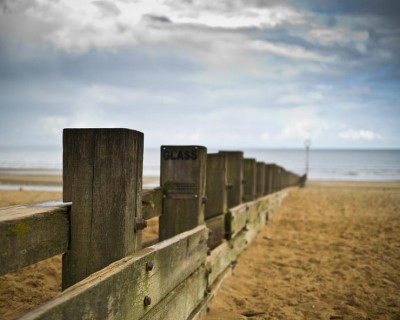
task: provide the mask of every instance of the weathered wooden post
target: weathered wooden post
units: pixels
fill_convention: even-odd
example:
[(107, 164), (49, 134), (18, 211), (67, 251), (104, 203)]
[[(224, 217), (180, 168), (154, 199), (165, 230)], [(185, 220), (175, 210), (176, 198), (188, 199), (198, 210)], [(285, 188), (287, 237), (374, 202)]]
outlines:
[(215, 153), (211, 154), (207, 154), (206, 195), (207, 201), (205, 205), (205, 218), (207, 227), (210, 229), (210, 234), (208, 240), (208, 245), (211, 250), (221, 243), (225, 236), (225, 215), (228, 209), (227, 204), (227, 191), (226, 187), (227, 183), (227, 160), (225, 155), (220, 153)]
[(266, 195), (272, 193), (272, 188), (273, 170), (273, 164), (266, 164), (265, 167), (265, 177), (264, 194)]
[(228, 183), (227, 187), (228, 189), (227, 196), (227, 200), (228, 208), (232, 208), (236, 206), (242, 202), (243, 194), (243, 151), (220, 151), (220, 153), (225, 155), (227, 159), (227, 177)]
[(280, 191), (282, 188), (282, 168), (281, 166), (277, 166), (277, 172), (276, 170), (277, 175), (276, 182), (277, 184), (276, 185), (277, 191)]
[(143, 158), (143, 133), (137, 131), (125, 129), (64, 129), (63, 136), (63, 202), (72, 202), (70, 217), (71, 222), (70, 237), (70, 244), (67, 252), (63, 255), (62, 270), (62, 288), (65, 289), (113, 262), (135, 252), (141, 245), (141, 230), (145, 225), (141, 217), (142, 166)]
[(204, 205), (206, 201), (205, 197), (207, 149), (202, 146), (161, 146), (161, 171), (160, 184), (163, 194), (162, 212), (159, 223), (159, 236), (160, 240), (164, 240), (178, 234), (196, 227), (197, 226), (204, 223)]
[(211, 154), (207, 154), (206, 187), (206, 193), (207, 201), (205, 205), (205, 219), (209, 219), (211, 218), (227, 212), (227, 192), (226, 188), (227, 182), (227, 160), (225, 155), (220, 153), (215, 153)]
[(272, 169), (271, 167), (272, 173), (271, 171), (272, 177), (272, 181), (271, 186), (272, 184), (271, 190), (273, 193), (278, 191), (278, 166), (276, 164), (272, 164)]
[(265, 185), (265, 163), (263, 162), (258, 162), (256, 163), (257, 175), (257, 180), (256, 193), (257, 197), (261, 197), (264, 195)]
[(254, 159), (245, 158), (243, 163), (244, 165), (244, 190), (243, 201), (246, 201), (245, 202), (254, 200), (256, 196), (256, 160)]

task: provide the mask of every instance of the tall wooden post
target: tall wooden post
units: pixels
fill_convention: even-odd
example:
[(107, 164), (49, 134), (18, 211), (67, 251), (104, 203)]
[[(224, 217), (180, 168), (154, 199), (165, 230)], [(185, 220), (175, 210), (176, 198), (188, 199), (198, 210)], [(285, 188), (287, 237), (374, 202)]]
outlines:
[(228, 208), (227, 205), (227, 192), (226, 188), (227, 182), (227, 171), (226, 173), (227, 166), (226, 155), (218, 153), (213, 154), (207, 154), (206, 194), (207, 200), (205, 207), (205, 219), (207, 219), (226, 213)]
[(207, 149), (201, 146), (161, 146), (161, 171), (160, 184), (163, 194), (162, 214), (159, 223), (159, 234), (160, 240), (164, 240), (178, 234), (191, 229), (199, 225), (204, 223), (204, 205), (206, 201), (205, 197)]
[(279, 191), (282, 189), (282, 167), (278, 166), (277, 165), (276, 174), (276, 190)]
[(271, 192), (273, 193), (277, 191), (278, 191), (278, 181), (277, 183), (278, 177), (278, 166), (276, 164), (272, 164), (271, 167)]
[(227, 176), (228, 184), (227, 186), (228, 190), (227, 194), (228, 208), (232, 208), (238, 205), (242, 202), (243, 194), (243, 151), (220, 151), (221, 154), (225, 154), (227, 158)]
[(143, 225), (141, 218), (141, 203), (143, 148), (143, 133), (137, 131), (125, 129), (65, 129), (63, 133), (63, 202), (72, 202), (70, 216), (71, 222), (69, 250), (63, 255), (62, 272), (62, 288), (64, 289), (72, 285), (113, 262), (133, 253), (141, 246), (141, 234), (140, 230)]
[(244, 158), (244, 192), (243, 199), (245, 202), (254, 200), (256, 196), (256, 160), (254, 159), (250, 159), (246, 158), (245, 160)]
[(266, 195), (272, 193), (272, 188), (273, 170), (273, 164), (266, 164), (265, 167), (265, 179), (264, 194)]
[(257, 197), (261, 197), (264, 195), (265, 185), (265, 163), (263, 162), (258, 162), (256, 163), (257, 169), (257, 182), (256, 193)]

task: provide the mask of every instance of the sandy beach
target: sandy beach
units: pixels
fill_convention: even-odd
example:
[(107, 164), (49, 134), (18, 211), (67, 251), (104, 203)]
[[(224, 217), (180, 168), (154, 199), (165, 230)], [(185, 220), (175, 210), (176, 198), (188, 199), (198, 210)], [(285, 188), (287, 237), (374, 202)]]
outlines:
[(347, 185), (343, 182), (311, 182), (306, 189), (298, 189), (290, 193), (264, 229), (260, 233), (250, 247), (242, 254), (234, 271), (234, 276), (227, 280), (212, 305), (207, 320), (226, 319), (249, 319), (244, 315), (253, 315), (250, 319), (400, 319), (400, 191), (398, 182), (384, 183), (352, 182)]
[[(400, 182), (385, 183), (367, 182), (362, 183), (326, 182), (310, 182), (306, 188), (291, 191), (280, 207), (251, 245), (240, 257), (232, 276), (225, 283), (211, 306), (211, 310), (206, 319), (211, 320), (224, 319), (400, 319)], [(61, 291), (61, 257), (57, 256), (13, 273), (0, 277), (0, 319), (12, 319), (38, 304), (48, 300)], [(61, 198), (61, 192), (21, 191), (8, 191), (0, 190), (0, 207)], [(147, 231), (153, 235), (158, 223), (153, 221)]]

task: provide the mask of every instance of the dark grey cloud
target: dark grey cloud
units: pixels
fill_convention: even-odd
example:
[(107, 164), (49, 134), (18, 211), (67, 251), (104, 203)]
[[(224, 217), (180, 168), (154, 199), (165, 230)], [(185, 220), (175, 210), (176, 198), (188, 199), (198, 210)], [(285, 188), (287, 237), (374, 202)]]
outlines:
[(93, 1), (92, 3), (98, 7), (102, 12), (105, 16), (118, 16), (121, 12), (121, 11), (117, 6), (116, 4), (110, 1), (107, 1), (99, 0), (97, 1)]

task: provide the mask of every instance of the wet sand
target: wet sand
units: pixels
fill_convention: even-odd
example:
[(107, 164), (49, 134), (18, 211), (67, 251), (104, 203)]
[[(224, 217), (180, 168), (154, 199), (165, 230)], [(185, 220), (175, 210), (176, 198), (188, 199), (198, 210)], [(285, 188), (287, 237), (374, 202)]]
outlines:
[[(348, 185), (318, 182), (309, 184), (306, 189), (296, 189), (289, 194), (272, 218), (250, 246), (241, 256), (234, 271), (234, 275), (226, 281), (212, 305), (207, 319), (357, 319), (400, 319), (400, 184), (352, 183)], [(61, 257), (57, 256), (13, 273), (0, 277), (0, 319), (11, 319), (40, 303), (47, 301), (61, 291)], [(28, 203), (61, 198), (61, 193), (30, 191), (0, 191), (0, 206)], [(158, 227), (155, 220), (149, 229), (150, 234)]]

